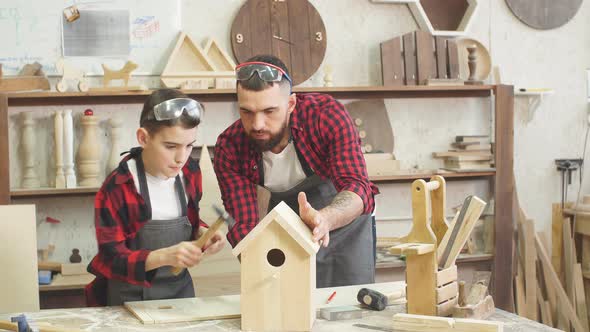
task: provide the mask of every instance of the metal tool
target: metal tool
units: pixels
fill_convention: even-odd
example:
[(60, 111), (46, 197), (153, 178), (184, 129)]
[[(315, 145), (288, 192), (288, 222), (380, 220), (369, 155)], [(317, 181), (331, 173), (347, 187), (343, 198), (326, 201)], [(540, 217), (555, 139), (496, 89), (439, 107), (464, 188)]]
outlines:
[[(235, 223), (235, 220), (224, 210), (215, 205), (213, 205), (214, 210), (218, 213), (219, 217), (214, 224), (210, 226), (204, 234), (195, 241), (192, 242), (198, 247), (202, 248), (224, 223), (227, 223), (229, 229), (231, 229)], [(179, 275), (184, 269), (179, 267), (174, 267), (171, 272), (175, 275)]]
[(356, 327), (363, 328), (373, 330), (389, 332), (393, 332), (395, 330), (391, 328), (390, 328), (375, 326), (357, 323), (355, 324), (351, 325)]
[[(562, 172), (562, 209), (564, 208), (564, 204), (567, 200), (567, 186), (571, 184), (572, 180), (572, 173), (583, 166), (583, 159), (555, 159), (556, 166), (558, 171)], [(581, 176), (580, 179), (581, 182)]]

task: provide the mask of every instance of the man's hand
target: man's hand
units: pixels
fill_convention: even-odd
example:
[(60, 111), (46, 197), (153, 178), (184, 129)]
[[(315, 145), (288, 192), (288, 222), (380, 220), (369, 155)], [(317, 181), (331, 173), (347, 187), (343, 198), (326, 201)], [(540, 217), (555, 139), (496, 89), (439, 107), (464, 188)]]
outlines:
[(218, 253), (224, 246), (224, 236), (221, 232), (217, 231), (207, 242), (202, 249), (205, 252), (203, 253), (208, 255)]
[(313, 208), (307, 200), (306, 195), (303, 191), (298, 194), (299, 214), (304, 223), (312, 230), (313, 237), (313, 241), (318, 242), (321, 238), (320, 244), (327, 248), (329, 242), (329, 235), (330, 227), (329, 222), (324, 218), (320, 212)]

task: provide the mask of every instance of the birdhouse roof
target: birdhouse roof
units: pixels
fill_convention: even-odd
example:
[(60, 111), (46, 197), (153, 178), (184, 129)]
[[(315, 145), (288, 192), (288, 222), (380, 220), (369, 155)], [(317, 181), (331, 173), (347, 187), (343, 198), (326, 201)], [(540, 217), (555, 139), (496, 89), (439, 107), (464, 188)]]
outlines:
[(274, 222), (278, 223), (309, 255), (315, 254), (319, 249), (319, 245), (313, 241), (313, 236), (311, 231), (295, 212), (285, 203), (281, 202), (257, 224), (255, 228), (251, 230), (247, 236), (241, 240), (238, 244), (231, 252), (236, 256), (237, 256), (248, 247), (249, 244), (256, 239), (259, 235), (263, 233), (268, 225)]

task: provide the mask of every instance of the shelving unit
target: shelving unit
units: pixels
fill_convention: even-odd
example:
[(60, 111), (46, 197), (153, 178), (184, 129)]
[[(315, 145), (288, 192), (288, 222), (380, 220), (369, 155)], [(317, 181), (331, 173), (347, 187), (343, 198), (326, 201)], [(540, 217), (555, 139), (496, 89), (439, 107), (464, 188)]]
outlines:
[[(317, 92), (329, 94), (338, 99), (405, 98), (467, 98), (480, 97), (493, 99), (495, 131), (495, 171), (473, 172), (445, 172), (443, 176), (450, 180), (479, 178), (488, 179), (494, 189), (495, 203), (495, 251), (492, 262), (494, 300), (498, 308), (512, 311), (513, 296), (512, 279), (513, 274), (512, 261), (514, 231), (513, 222), (514, 208), (513, 204), (514, 186), (513, 161), (513, 137), (514, 91), (512, 86), (496, 85), (462, 86), (344, 87), (295, 88), (293, 92)], [(0, 175), (0, 204), (9, 204), (13, 198), (38, 197), (93, 195), (98, 188), (19, 190), (10, 191), (9, 163), (8, 118), (9, 106), (121, 104), (142, 103), (151, 91), (103, 93), (69, 93), (47, 92), (0, 94)], [(186, 90), (185, 93), (204, 102), (236, 101), (236, 92), (232, 89), (226, 90)], [(430, 178), (431, 173), (416, 173), (391, 176), (373, 177), (373, 182), (399, 182)]]

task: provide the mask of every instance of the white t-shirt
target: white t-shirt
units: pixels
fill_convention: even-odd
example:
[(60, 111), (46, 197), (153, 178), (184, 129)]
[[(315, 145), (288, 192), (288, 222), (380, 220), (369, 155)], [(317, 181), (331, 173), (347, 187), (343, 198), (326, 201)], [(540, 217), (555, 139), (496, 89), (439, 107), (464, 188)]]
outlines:
[(306, 177), (296, 152), (293, 142), (290, 142), (280, 153), (276, 154), (270, 151), (263, 152), (264, 180), (264, 185), (272, 191), (281, 192), (286, 191), (294, 187), (305, 179)]
[[(178, 218), (182, 216), (182, 211), (179, 198), (175, 186), (175, 177), (167, 179), (162, 179), (146, 173), (146, 180), (150, 196), (150, 200), (152, 211), (152, 220), (165, 220)], [(128, 167), (132, 175), (137, 191), (141, 194), (136, 163), (135, 159), (131, 158), (127, 162)], [(180, 177), (184, 187), (184, 177), (182, 172), (180, 172)]]

